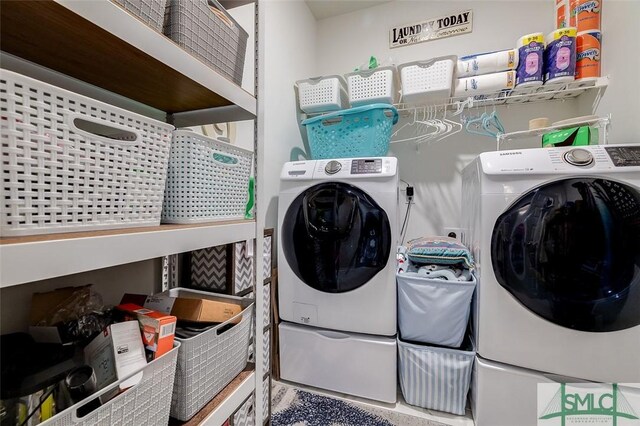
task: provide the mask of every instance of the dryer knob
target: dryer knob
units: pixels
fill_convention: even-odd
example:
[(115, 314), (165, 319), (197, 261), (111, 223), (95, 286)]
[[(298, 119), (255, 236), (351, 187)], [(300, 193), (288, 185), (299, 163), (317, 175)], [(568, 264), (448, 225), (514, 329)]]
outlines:
[(342, 165), (339, 161), (332, 160), (327, 163), (325, 167), (325, 172), (330, 175), (334, 174), (340, 171), (342, 167)]
[(565, 160), (570, 164), (577, 166), (586, 166), (590, 165), (593, 161), (593, 157), (591, 153), (587, 150), (579, 148), (577, 148), (566, 152), (564, 156)]

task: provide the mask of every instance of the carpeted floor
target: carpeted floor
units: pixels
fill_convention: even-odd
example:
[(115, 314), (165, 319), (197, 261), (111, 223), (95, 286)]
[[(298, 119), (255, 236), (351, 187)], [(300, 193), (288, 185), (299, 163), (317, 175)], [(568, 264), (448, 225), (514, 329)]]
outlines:
[(313, 393), (280, 383), (275, 383), (272, 390), (272, 417), (271, 422), (273, 426), (447, 426), (442, 423), (436, 422), (365, 405), (324, 396)]

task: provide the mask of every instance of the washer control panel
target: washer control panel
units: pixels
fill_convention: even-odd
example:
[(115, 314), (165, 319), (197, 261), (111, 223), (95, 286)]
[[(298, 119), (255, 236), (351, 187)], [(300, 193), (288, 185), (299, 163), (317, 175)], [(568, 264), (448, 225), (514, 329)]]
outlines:
[(382, 173), (382, 158), (376, 158), (374, 159), (353, 159), (351, 162), (351, 174), (371, 174)]
[(611, 160), (616, 167), (627, 167), (640, 166), (640, 146), (605, 146), (605, 149)]

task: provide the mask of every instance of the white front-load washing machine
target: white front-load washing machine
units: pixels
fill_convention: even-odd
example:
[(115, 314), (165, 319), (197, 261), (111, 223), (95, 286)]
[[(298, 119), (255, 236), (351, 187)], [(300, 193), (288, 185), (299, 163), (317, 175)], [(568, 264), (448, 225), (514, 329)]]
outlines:
[(464, 239), (476, 258), (478, 283), (472, 323), (478, 354), (485, 359), (538, 371), (600, 382), (640, 382), (640, 218), (640, 145), (609, 145), (491, 152), (482, 154), (463, 171), (463, 215)]
[(286, 163), (282, 169), (279, 208), (278, 266), (279, 270), (279, 312), (282, 320), (334, 330), (388, 336), (396, 335), (395, 253), (398, 239), (398, 186), (397, 159), (392, 157), (302, 161)]

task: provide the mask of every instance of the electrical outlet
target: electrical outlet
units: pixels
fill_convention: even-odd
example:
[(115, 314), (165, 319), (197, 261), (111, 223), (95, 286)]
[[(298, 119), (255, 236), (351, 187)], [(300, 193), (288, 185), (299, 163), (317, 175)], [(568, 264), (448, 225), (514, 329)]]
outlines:
[(445, 226), (443, 235), (462, 241), (463, 232), (463, 228), (450, 227), (446, 227)]

